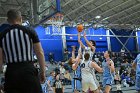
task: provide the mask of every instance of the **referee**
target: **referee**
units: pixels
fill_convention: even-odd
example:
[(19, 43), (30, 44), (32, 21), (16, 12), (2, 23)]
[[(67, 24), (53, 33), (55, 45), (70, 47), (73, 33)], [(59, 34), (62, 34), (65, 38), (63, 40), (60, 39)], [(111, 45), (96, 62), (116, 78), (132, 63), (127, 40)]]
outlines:
[[(21, 12), (17, 10), (13, 9), (12, 9), (8, 11), (7, 15), (9, 24), (11, 24), (11, 26), (5, 30), (1, 32), (0, 37), (0, 69), (1, 69), (3, 62), (4, 61), (5, 61), (7, 65), (7, 69), (5, 75), (5, 83), (4, 87), (5, 93), (42, 93), (40, 82), (42, 83), (45, 81), (45, 63), (44, 54), (38, 37), (35, 31), (32, 29), (31, 28), (22, 26), (22, 21)], [(39, 80), (38, 73), (34, 66), (33, 65), (33, 49), (37, 57), (39, 62), (40, 68), (40, 81)]]

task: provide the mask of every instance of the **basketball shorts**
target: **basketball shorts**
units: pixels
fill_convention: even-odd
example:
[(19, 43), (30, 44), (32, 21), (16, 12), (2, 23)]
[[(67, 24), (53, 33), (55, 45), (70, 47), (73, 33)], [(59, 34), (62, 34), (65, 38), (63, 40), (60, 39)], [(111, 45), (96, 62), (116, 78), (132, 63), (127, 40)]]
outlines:
[(81, 91), (82, 87), (81, 85), (81, 81), (80, 80), (72, 79), (72, 90), (75, 91), (73, 90)]
[(88, 79), (89, 80), (85, 79), (86, 80), (82, 79), (82, 90), (85, 92), (87, 92), (90, 87), (91, 92), (92, 91), (99, 89), (98, 88), (98, 86), (96, 84), (94, 78), (93, 80), (93, 76), (90, 80)]
[(113, 83), (114, 79), (111, 77), (105, 77), (107, 78), (103, 78), (103, 82), (102, 83), (104, 88), (107, 84), (108, 85), (111, 86)]
[(136, 76), (136, 90), (139, 91), (140, 91), (140, 76)]

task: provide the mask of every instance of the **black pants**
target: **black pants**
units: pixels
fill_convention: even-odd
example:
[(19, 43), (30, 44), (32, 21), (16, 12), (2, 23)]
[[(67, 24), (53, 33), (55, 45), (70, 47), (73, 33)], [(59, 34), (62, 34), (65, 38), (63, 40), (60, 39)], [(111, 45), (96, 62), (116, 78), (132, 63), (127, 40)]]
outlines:
[(122, 90), (117, 90), (117, 93), (123, 93)]
[(57, 93), (63, 93), (62, 88), (56, 88), (55, 91)]
[(117, 81), (120, 85), (121, 83), (122, 82), (118, 80), (114, 80), (114, 83), (117, 84)]
[(33, 65), (34, 64), (28, 63), (18, 63), (16, 64), (9, 64), (7, 65), (7, 69), (5, 75), (5, 83), (4, 90), (5, 88), (5, 93), (42, 93), (42, 90), (41, 85), (39, 81), (38, 75), (38, 71), (36, 69)]

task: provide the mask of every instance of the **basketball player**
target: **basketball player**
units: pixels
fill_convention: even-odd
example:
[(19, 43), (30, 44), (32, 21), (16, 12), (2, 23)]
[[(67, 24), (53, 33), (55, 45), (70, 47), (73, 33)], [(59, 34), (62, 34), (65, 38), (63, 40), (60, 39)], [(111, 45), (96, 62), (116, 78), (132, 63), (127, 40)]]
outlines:
[[(88, 45), (88, 47), (85, 46), (84, 44), (81, 42), (81, 40), (80, 40), (80, 33), (78, 33), (78, 41), (82, 47), (85, 50), (83, 51), (83, 60), (84, 60), (84, 55), (86, 52), (89, 53), (90, 56), (90, 58), (89, 58), (89, 62), (92, 61), (92, 58), (95, 52), (95, 50), (96, 49), (95, 46), (96, 46), (96, 44), (95, 41), (91, 40), (89, 42), (88, 39), (86, 38), (86, 33), (84, 32), (84, 39), (85, 39), (86, 43)], [(96, 85), (97, 87), (99, 87), (99, 91), (103, 92), (100, 90), (100, 86), (99, 83), (96, 78), (95, 71), (93, 68), (95, 67), (89, 67), (90, 70), (90, 73), (93, 75), (90, 77), (93, 80), (92, 83), (94, 87)], [(92, 62), (93, 64), (96, 67), (97, 66), (99, 67), (96, 63)], [(89, 89), (92, 91), (92, 88)], [(95, 90), (94, 92), (96, 92)], [(93, 83), (95, 83), (93, 84)], [(96, 84), (94, 85), (94, 84)], [(83, 81), (83, 80), (82, 80)]]
[[(86, 45), (87, 43), (88, 47), (85, 46), (80, 39), (80, 33), (78, 33), (78, 41), (84, 50), (83, 54), (83, 58), (84, 60), (84, 56), (85, 52), (89, 52), (90, 56), (90, 60), (93, 60), (93, 56), (95, 52), (96, 46), (96, 44), (94, 40), (87, 41), (89, 40), (86, 38), (86, 34), (84, 31), (84, 38), (86, 42)], [(95, 82), (98, 87), (98, 88), (100, 92), (101, 93), (102, 93), (101, 88), (100, 90), (100, 85), (97, 79), (96, 78), (95, 71), (96, 70), (92, 69), (92, 74)]]
[(114, 63), (111, 59), (111, 52), (110, 51), (106, 51), (104, 54), (105, 59), (102, 63), (103, 71), (103, 83), (102, 81), (103, 85), (104, 89), (105, 87), (104, 93), (110, 93), (111, 86), (114, 80), (114, 71), (115, 73)]
[(82, 87), (83, 93), (86, 93), (90, 87), (91, 92), (92, 90), (93, 92), (94, 93), (99, 93), (98, 86), (96, 84), (92, 74), (93, 74), (92, 71), (94, 69), (95, 69), (99, 72), (102, 72), (103, 71), (102, 68), (99, 67), (96, 63), (91, 61), (90, 59), (90, 55), (87, 51), (84, 55), (84, 60), (82, 60), (81, 66), (82, 80)]
[(81, 54), (80, 49), (81, 49), (80, 47), (78, 51), (78, 55), (75, 59), (75, 47), (72, 47), (72, 56), (69, 60), (68, 62), (72, 67), (72, 68), (74, 71), (72, 82), (72, 89), (74, 93), (80, 93), (82, 87), (81, 84), (81, 70), (80, 63), (81, 59), (79, 58), (81, 58)]
[(136, 89), (138, 92), (139, 93), (140, 93), (140, 54), (138, 54), (134, 61), (132, 65), (133, 68), (136, 69)]
[[(78, 33), (78, 41), (79, 43), (82, 48), (83, 50), (84, 48), (83, 55), (86, 53), (84, 52), (89, 52), (91, 61), (93, 56), (95, 52), (96, 47), (95, 49), (96, 45), (96, 44), (94, 40), (87, 41), (89, 40), (86, 38), (86, 33), (84, 31), (84, 38), (88, 47), (85, 46), (80, 39), (81, 37), (80, 33)], [(84, 58), (84, 56), (82, 57)]]

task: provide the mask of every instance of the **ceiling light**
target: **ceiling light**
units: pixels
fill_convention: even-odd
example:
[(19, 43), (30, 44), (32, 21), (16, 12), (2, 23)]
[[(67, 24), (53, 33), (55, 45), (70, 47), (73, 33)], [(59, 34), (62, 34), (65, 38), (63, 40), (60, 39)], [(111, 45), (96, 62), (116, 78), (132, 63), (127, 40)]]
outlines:
[(97, 16), (94, 18), (99, 19), (101, 18), (101, 16)]

